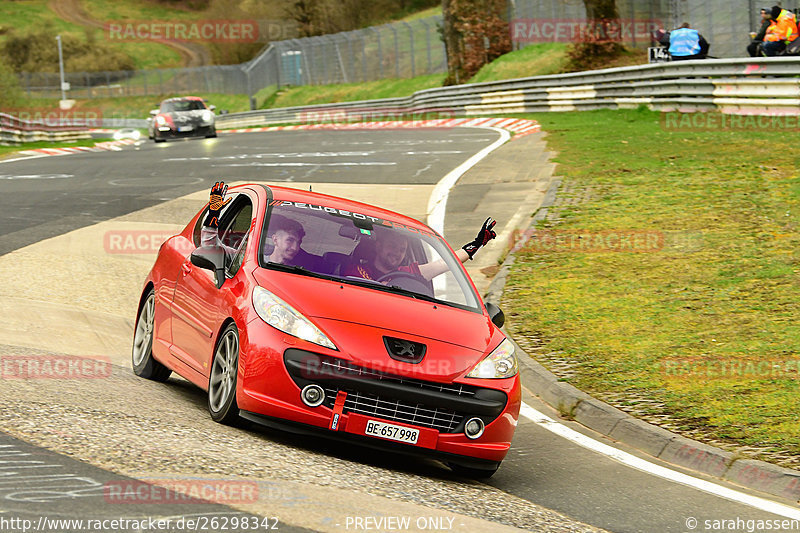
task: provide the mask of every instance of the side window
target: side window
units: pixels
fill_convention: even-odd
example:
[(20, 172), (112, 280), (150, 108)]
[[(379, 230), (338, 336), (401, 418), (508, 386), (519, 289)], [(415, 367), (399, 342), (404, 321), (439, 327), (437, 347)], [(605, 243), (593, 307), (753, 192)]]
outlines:
[(245, 196), (241, 196), (231, 208), (239, 211), (231, 214), (232, 218), (223, 217), (224, 225), (224, 230), (221, 231), (221, 243), (227, 249), (235, 251), (227, 270), (227, 275), (230, 277), (234, 276), (241, 266), (244, 260), (250, 230), (252, 222), (253, 209), (250, 200)]
[[(223, 223), (220, 230), (219, 235), (222, 237), (230, 226), (229, 222), (233, 212), (248, 209), (247, 217), (252, 218), (252, 205), (246, 196), (239, 194), (232, 196), (231, 202), (224, 208), (220, 214), (220, 219)], [(201, 233), (208, 210), (207, 205), (196, 222), (193, 230), (192, 239), (195, 246), (197, 247), (201, 246)], [(237, 221), (242, 212), (235, 215), (233, 222), (240, 225), (245, 223), (242, 220)], [(249, 228), (250, 220), (247, 220), (247, 227), (244, 231), (246, 232)], [(230, 239), (235, 240), (235, 235), (231, 233)], [(244, 234), (239, 235), (239, 243)], [(230, 246), (223, 240), (223, 244)]]
[(195, 225), (193, 230), (192, 239), (195, 247), (201, 247), (201, 232), (206, 215), (208, 211), (208, 207), (206, 207), (202, 212)]
[(221, 240), (223, 245), (237, 250), (250, 229), (252, 221), (252, 206), (248, 198), (245, 202), (238, 202), (239, 211), (233, 217), (226, 225), (224, 231), (221, 232)]

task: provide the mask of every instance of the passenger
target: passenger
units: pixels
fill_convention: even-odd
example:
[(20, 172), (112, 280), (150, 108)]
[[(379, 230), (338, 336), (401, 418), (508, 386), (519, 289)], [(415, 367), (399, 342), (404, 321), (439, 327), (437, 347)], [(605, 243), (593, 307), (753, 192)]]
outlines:
[(688, 22), (677, 29), (669, 33), (669, 52), (673, 61), (699, 59), (706, 59), (710, 46), (704, 37), (696, 30), (691, 28)]
[(762, 48), (764, 55), (771, 57), (776, 56), (785, 51), (788, 44), (798, 37), (797, 17), (791, 12), (778, 6), (773, 6), (770, 13), (772, 22), (767, 31)]
[(274, 245), (273, 251), (267, 258), (269, 262), (284, 264), (295, 264), (294, 260), (298, 255), (302, 241), (305, 235), (305, 231), (300, 223), (290, 218), (274, 216), (269, 225), (269, 235)]
[(757, 57), (761, 55), (761, 48), (765, 39), (767, 31), (772, 23), (771, 20), (771, 9), (766, 7), (760, 9), (761, 25), (759, 31), (754, 34), (751, 34), (752, 40), (746, 49), (751, 57)]
[[(376, 233), (374, 258), (367, 258), (367, 262), (351, 264), (345, 271), (344, 275), (385, 282), (392, 281), (390, 274), (398, 272), (411, 274), (426, 280), (430, 280), (449, 269), (442, 259), (421, 265), (416, 262), (406, 265), (402, 264), (405, 259), (409, 244), (408, 238), (399, 231), (392, 231), (378, 227)], [(480, 248), (497, 236), (493, 228), (497, 222), (488, 217), (475, 239), (458, 250), (456, 255), (463, 264), (466, 260), (471, 259)]]

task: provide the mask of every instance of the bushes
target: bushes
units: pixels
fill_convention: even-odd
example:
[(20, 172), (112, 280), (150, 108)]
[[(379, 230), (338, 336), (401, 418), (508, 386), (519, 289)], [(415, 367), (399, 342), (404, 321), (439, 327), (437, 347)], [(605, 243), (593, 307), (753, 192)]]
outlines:
[[(40, 28), (24, 34), (11, 30), (0, 51), (10, 67), (17, 72), (58, 72), (59, 68), (57, 43), (55, 38), (58, 33), (52, 24), (46, 24)], [(97, 41), (94, 31), (88, 30), (84, 37), (71, 33), (62, 33), (62, 47), (66, 71), (114, 71), (134, 69), (134, 62), (131, 57), (106, 43)]]
[(0, 110), (15, 107), (19, 102), (22, 97), (22, 92), (19, 86), (19, 81), (16, 75), (11, 68), (2, 61), (0, 57)]

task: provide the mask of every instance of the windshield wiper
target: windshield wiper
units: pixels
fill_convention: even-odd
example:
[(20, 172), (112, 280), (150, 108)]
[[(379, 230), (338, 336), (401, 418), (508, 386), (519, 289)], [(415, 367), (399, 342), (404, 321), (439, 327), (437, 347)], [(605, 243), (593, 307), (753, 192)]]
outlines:
[(288, 272), (295, 273), (311, 277), (330, 280), (336, 278), (315, 272), (300, 266), (271, 262), (266, 262), (265, 265), (268, 268)]
[(446, 305), (450, 305), (448, 302), (439, 300), (434, 297), (416, 292), (394, 285), (388, 285), (372, 280), (368, 280), (363, 278), (348, 277), (344, 278), (333, 278), (338, 281), (359, 286), (377, 289), (386, 292), (400, 294), (414, 298), (441, 304)]

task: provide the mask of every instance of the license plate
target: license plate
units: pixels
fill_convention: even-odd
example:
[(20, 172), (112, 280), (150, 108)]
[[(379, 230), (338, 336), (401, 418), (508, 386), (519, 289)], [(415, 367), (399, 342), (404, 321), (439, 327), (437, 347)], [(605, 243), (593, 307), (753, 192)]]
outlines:
[(185, 132), (192, 131), (194, 128), (194, 126), (189, 125), (191, 126), (180, 126), (178, 129), (179, 132)]
[(419, 430), (401, 426), (395, 425), (373, 420), (369, 420), (366, 425), (365, 434), (368, 435), (410, 444), (416, 444), (419, 437)]

